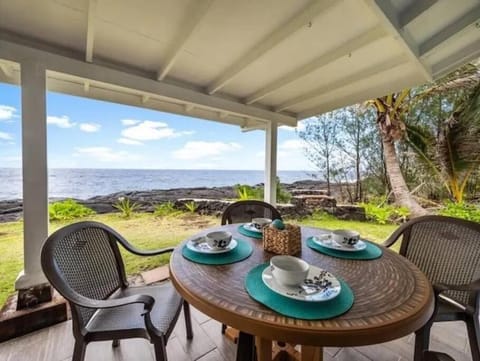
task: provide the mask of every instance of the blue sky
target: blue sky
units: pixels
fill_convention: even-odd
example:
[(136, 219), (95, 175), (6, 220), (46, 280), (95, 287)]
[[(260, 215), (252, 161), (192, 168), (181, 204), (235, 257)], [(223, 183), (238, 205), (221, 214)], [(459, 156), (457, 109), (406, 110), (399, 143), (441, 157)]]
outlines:
[[(168, 169), (264, 169), (264, 131), (241, 132), (240, 127), (141, 108), (48, 92), (47, 101), (48, 144), (48, 162), (50, 168), (93, 168)], [(0, 83), (0, 167), (21, 167), (21, 96), (19, 87)], [(315, 170), (304, 155), (303, 145), (293, 128), (281, 128), (278, 133), (278, 170)]]

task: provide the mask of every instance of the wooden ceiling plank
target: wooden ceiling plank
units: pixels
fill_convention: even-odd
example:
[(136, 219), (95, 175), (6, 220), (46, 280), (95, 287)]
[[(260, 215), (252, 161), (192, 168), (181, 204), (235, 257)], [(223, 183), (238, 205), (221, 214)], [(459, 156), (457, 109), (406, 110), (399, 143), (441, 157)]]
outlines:
[(177, 35), (172, 42), (171, 48), (169, 49), (165, 58), (164, 64), (158, 74), (157, 80), (163, 80), (174, 65), (178, 57), (185, 47), (186, 44), (193, 35), (200, 24), (205, 17), (214, 0), (191, 0), (191, 4), (186, 15), (186, 22), (182, 25), (181, 30)]
[(355, 51), (369, 44), (386, 36), (386, 32), (380, 27), (376, 27), (369, 30), (329, 52), (323, 54), (319, 57), (299, 68), (270, 83), (258, 91), (249, 96), (245, 100), (245, 104), (251, 104), (256, 102), (268, 95), (273, 93), (293, 82), (335, 61), (344, 56), (346, 56)]
[(342, 2), (333, 0), (314, 0), (298, 14), (277, 28), (258, 43), (248, 50), (246, 54), (235, 61), (229, 68), (207, 87), (207, 93), (211, 95), (224, 87), (246, 68), (258, 59), (290, 36), (304, 26), (321, 13)]

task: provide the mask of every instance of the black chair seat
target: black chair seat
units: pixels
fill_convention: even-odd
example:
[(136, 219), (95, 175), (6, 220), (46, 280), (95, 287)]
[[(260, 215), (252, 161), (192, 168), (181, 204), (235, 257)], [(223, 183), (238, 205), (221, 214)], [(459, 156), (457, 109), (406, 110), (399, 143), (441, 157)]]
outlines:
[(444, 353), (431, 351), (428, 351), (424, 353), (425, 361), (456, 361), (448, 355)]
[(108, 334), (105, 339), (111, 339), (111, 333), (117, 331), (122, 335), (121, 338), (125, 338), (125, 329), (132, 335), (128, 337), (141, 337), (148, 338), (149, 331), (155, 333), (158, 337), (168, 336), (171, 331), (171, 326), (180, 312), (183, 301), (170, 282), (162, 285), (135, 287), (131, 287), (121, 290), (110, 297), (110, 299), (126, 297), (141, 294), (152, 296), (156, 300), (150, 314), (153, 326), (152, 330), (147, 330), (143, 316), (145, 311), (142, 304), (132, 304), (114, 308), (97, 310), (90, 320), (86, 327), (87, 331), (92, 333), (91, 340), (101, 340), (103, 332)]

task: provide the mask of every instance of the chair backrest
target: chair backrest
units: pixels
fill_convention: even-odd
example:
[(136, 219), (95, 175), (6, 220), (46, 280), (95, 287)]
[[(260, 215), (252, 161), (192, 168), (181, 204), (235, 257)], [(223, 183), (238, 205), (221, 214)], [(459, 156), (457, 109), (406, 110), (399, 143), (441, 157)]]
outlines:
[[(403, 237), (401, 245), (400, 253), (420, 268), (427, 276), (432, 283), (444, 283), (457, 285), (470, 283), (480, 277), (480, 227), (479, 223), (443, 216), (424, 216), (409, 221), (398, 230)], [(465, 304), (475, 306), (477, 294), (459, 291), (448, 291), (445, 295)]]
[(107, 298), (120, 288), (126, 287), (127, 285), (124, 267), (116, 240), (120, 236), (110, 228), (98, 222), (79, 222), (60, 229), (47, 238), (43, 246), (41, 257), (42, 268), (47, 278), (52, 285), (70, 304), (74, 325), (74, 331), (79, 332), (88, 322), (96, 310), (79, 306), (76, 302), (78, 295), (91, 299), (102, 300)]
[(221, 223), (222, 225), (235, 223), (246, 222), (250, 222), (254, 218), (259, 218), (282, 219), (280, 213), (275, 207), (268, 203), (262, 201), (254, 200), (246, 200), (233, 203), (228, 206), (223, 213)]

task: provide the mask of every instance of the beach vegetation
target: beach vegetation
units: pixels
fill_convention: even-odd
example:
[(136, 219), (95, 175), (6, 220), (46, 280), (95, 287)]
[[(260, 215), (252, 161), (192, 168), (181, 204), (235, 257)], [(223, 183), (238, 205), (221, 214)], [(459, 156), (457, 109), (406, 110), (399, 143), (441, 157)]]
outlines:
[(171, 217), (176, 216), (182, 213), (182, 211), (175, 208), (175, 206), (173, 202), (169, 201), (163, 203), (155, 205), (154, 208), (154, 215), (158, 217)]
[(388, 204), (386, 201), (378, 202), (371, 201), (371, 202), (362, 203), (358, 204), (365, 209), (366, 216), (369, 221), (380, 224), (397, 224), (405, 222), (410, 214), (409, 209), (405, 207), (392, 204)]
[[(242, 200), (264, 200), (264, 186), (253, 186), (241, 184), (236, 184), (234, 188), (237, 194), (237, 199)], [(280, 181), (279, 177), (277, 177), (276, 182), (276, 194), (278, 203), (288, 203), (291, 199), (291, 195), (288, 191), (284, 189)]]
[(195, 213), (198, 208), (198, 204), (196, 202), (192, 200), (193, 201), (186, 202), (184, 206), (185, 206), (186, 210), (191, 213)]
[(48, 208), (49, 212), (49, 218), (51, 221), (68, 220), (90, 216), (96, 213), (93, 210), (83, 205), (72, 199), (65, 199), (67, 200), (51, 203)]
[(447, 201), (444, 206), (439, 212), (440, 215), (448, 216), (458, 218), (465, 219), (471, 221), (480, 222), (480, 207), (473, 204), (469, 204), (464, 202), (459, 202), (461, 203), (451, 201)]
[(137, 203), (133, 202), (127, 197), (119, 197), (117, 203), (114, 204), (113, 207), (120, 211), (122, 217), (126, 218), (130, 218), (139, 208), (139, 206)]

